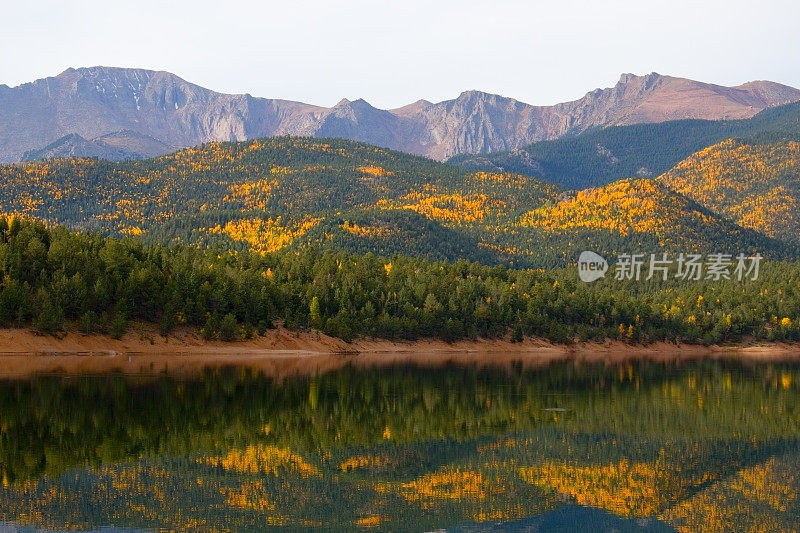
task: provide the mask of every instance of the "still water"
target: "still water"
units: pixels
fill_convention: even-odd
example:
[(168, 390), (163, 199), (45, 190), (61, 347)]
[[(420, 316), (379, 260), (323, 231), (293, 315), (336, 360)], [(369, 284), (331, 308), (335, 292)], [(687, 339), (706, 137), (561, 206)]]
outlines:
[(0, 529), (23, 531), (115, 528), (125, 530), (283, 530), (494, 531), (566, 531), (579, 530), (668, 531), (795, 530), (800, 516), (800, 366), (787, 364), (744, 364), (720, 360), (674, 363), (641, 362), (616, 365), (556, 363), (539, 369), (444, 367), (344, 368), (321, 375), (274, 379), (245, 368), (210, 369), (195, 377), (47, 375), (0, 381)]

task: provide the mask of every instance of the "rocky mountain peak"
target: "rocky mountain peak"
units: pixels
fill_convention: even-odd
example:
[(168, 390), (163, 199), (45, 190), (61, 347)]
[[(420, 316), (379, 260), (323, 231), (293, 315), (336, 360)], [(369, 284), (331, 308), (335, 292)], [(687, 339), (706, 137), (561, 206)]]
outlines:
[[(651, 73), (641, 76), (624, 72), (614, 87), (592, 91), (579, 100), (544, 107), (477, 90), (464, 91), (456, 99), (433, 103), (423, 100), (389, 111), (377, 109), (364, 100), (343, 99), (330, 109), (296, 102), (218, 93), (193, 84), (169, 72), (137, 69), (97, 66), (66, 70), (59, 75), (11, 88), (0, 86), (0, 162), (18, 161), (24, 153), (53, 153), (67, 151), (79, 155), (82, 149), (98, 151), (98, 141), (137, 157), (154, 156), (169, 150), (215, 140), (225, 141), (279, 135), (330, 136), (362, 141), (441, 160), (462, 153), (483, 153), (513, 149), (538, 141), (579, 133), (590, 128), (691, 118), (716, 119), (749, 117), (766, 107), (800, 100), (799, 90), (771, 82), (752, 82), (736, 87), (724, 87)], [(43, 152), (36, 152), (58, 140), (59, 145)]]
[(637, 75), (633, 73), (625, 73), (621, 74), (617, 85), (627, 85), (633, 83), (646, 83), (650, 82), (666, 77), (656, 72), (652, 72), (645, 75)]

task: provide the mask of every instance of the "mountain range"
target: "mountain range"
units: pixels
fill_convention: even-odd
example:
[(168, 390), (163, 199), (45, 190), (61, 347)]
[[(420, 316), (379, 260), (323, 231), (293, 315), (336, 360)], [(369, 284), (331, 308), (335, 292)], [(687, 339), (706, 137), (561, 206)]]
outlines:
[(91, 156), (115, 160), (147, 158), (212, 141), (240, 141), (263, 137), (286, 135), (351, 139), (440, 160), (461, 154), (476, 154), (518, 149), (537, 141), (556, 139), (599, 128), (685, 119), (729, 120), (750, 118), (763, 109), (800, 100), (799, 90), (769, 81), (753, 81), (733, 88), (652, 73), (644, 76), (623, 73), (615, 87), (591, 91), (579, 100), (548, 106), (534, 106), (517, 100), (478, 91), (466, 91), (454, 99), (436, 103), (421, 100), (398, 109), (380, 110), (363, 100), (343, 100), (331, 108), (290, 101), (220, 93), (192, 84), (173, 74), (140, 69), (93, 67), (66, 70), (61, 74), (14, 87), (0, 85), (0, 162), (71, 156)]
[(735, 120), (708, 120), (688, 119), (658, 123), (608, 127), (550, 141), (542, 141), (510, 151), (487, 154), (463, 154), (452, 158), (447, 162), (466, 169), (490, 172), (514, 172), (543, 179), (571, 189), (601, 186), (622, 178), (658, 176), (699, 150), (731, 138), (761, 144), (784, 140), (800, 140), (800, 101), (765, 109), (751, 118)]

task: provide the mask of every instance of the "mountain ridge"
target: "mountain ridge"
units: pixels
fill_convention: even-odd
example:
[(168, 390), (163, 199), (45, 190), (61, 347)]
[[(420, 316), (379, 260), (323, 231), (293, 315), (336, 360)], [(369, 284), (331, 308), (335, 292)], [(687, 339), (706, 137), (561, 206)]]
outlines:
[(58, 75), (11, 87), (0, 85), (0, 162), (16, 162), (27, 152), (38, 151), (69, 134), (76, 134), (89, 141), (111, 133), (127, 131), (155, 139), (161, 146), (138, 151), (119, 144), (115, 147), (142, 159), (211, 141), (240, 141), (280, 135), (344, 138), (441, 160), (463, 153), (487, 153), (515, 149), (537, 141), (573, 135), (593, 128), (689, 118), (718, 119), (748, 118), (767, 107), (800, 100), (800, 90), (773, 82), (753, 81), (731, 88), (653, 73), (643, 76), (624, 73), (614, 87), (590, 91), (583, 98), (550, 106), (534, 106), (512, 98), (474, 90), (462, 92), (457, 98), (435, 103), (422, 100), (391, 110), (378, 109), (364, 100), (343, 100), (331, 108), (287, 100), (263, 98), (245, 94), (226, 94), (207, 89), (165, 71), (111, 67), (69, 68)]
[(616, 180), (635, 176), (650, 177), (660, 175), (697, 151), (730, 138), (740, 139), (758, 143), (768, 143), (783, 140), (800, 140), (800, 101), (765, 109), (749, 119), (711, 121), (691, 119), (656, 123), (609, 127), (587, 131), (580, 135), (539, 142), (509, 151), (477, 155), (465, 154), (449, 159), (448, 163), (467, 169), (497, 172), (513, 172), (537, 177), (573, 189), (604, 185)]

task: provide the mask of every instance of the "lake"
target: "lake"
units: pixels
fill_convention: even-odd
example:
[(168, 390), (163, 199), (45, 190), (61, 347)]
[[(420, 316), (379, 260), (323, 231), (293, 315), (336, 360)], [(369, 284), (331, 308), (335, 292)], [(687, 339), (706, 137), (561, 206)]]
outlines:
[(800, 516), (800, 365), (788, 363), (745, 363), (723, 360), (599, 364), (556, 362), (535, 369), (512, 364), (501, 368), (458, 365), (361, 367), (345, 366), (320, 375), (268, 376), (248, 367), (212, 368), (184, 377), (164, 373), (81, 375), (55, 373), (0, 380), (0, 529), (9, 531), (60, 530), (262, 530), (268, 527), (287, 530), (494, 531), (667, 531), (794, 530)]

